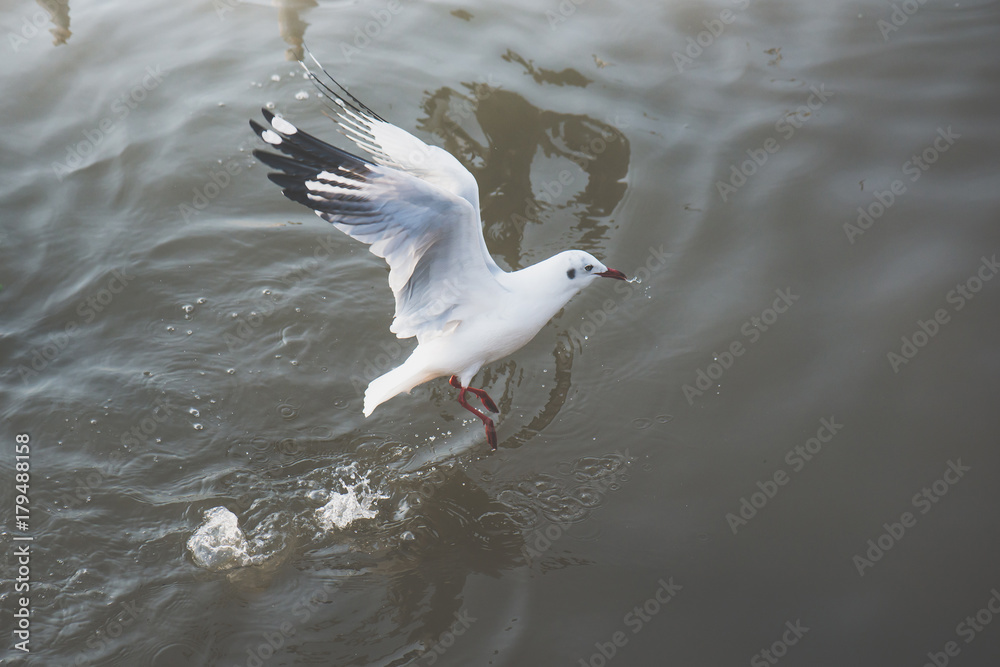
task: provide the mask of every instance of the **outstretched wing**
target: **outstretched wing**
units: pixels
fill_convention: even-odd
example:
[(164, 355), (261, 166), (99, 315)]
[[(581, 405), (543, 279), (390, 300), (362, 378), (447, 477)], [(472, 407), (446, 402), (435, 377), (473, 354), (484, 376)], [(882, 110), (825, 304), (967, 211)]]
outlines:
[[(404, 171), (435, 185), (468, 201), (476, 211), (480, 210), (478, 185), (473, 175), (452, 155), (439, 147), (428, 145), (408, 132), (386, 121), (355, 97), (329, 74), (307, 48), (309, 56), (318, 68), (318, 73), (311, 70), (305, 62), (299, 61), (322, 95), (331, 101), (328, 106), (343, 134), (372, 156), (375, 163)], [(503, 271), (495, 264), (483, 240), (479, 246), (489, 269), (495, 273)]]
[(484, 241), (478, 211), (470, 201), (427, 179), (350, 154), (297, 129), (292, 124), (264, 109), (262, 114), (271, 126), (269, 130), (251, 119), (251, 128), (281, 155), (256, 149), (253, 154), (262, 162), (280, 171), (268, 175), (289, 199), (304, 204), (344, 233), (370, 246), (370, 252), (385, 259), (390, 266), (389, 283), (396, 300), (396, 313), (391, 329), (400, 338), (417, 336), (419, 341), (452, 330), (466, 317), (469, 306), (484, 299), (489, 300), (504, 291), (483, 256)]
[(436, 146), (430, 146), (406, 131), (386, 121), (355, 97), (328, 74), (310, 52), (309, 56), (317, 66), (319, 73), (309, 69), (305, 62), (299, 61), (322, 95), (332, 102), (329, 106), (342, 133), (371, 155), (376, 163), (396, 168), (417, 176), (467, 200), (478, 210), (479, 206), (478, 185), (474, 177), (453, 155)]

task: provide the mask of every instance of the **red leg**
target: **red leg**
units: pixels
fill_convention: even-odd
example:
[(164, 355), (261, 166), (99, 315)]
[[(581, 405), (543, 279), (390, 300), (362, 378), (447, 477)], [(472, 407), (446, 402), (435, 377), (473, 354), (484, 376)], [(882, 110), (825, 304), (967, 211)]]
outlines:
[(471, 387), (467, 387), (466, 389), (478, 397), (485, 408), (494, 413), (499, 413), (499, 410), (495, 403), (487, 393), (485, 390)]
[(466, 392), (471, 391), (481, 400), (484, 406), (494, 412), (498, 412), (495, 404), (484, 390), (467, 387), (462, 387), (460, 382), (454, 374), (449, 381), (451, 385), (461, 390), (458, 399), (460, 405), (480, 418), (484, 425), (488, 442), (492, 450), (496, 450), (498, 442), (494, 423), (491, 418), (484, 413), (470, 405), (465, 398)]
[(460, 382), (454, 374), (449, 380), (449, 382), (453, 387), (466, 390), (473, 393), (478, 397), (485, 408), (495, 413), (499, 413), (498, 407), (485, 390), (471, 387), (462, 387)]

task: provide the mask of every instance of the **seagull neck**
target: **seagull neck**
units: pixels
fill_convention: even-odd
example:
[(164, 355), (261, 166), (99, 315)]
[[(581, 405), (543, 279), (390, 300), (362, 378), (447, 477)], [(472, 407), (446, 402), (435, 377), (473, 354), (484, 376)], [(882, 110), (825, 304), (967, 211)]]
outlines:
[(516, 271), (505, 274), (504, 285), (513, 292), (521, 294), (530, 294), (540, 301), (551, 302), (553, 315), (557, 311), (578, 292), (582, 286), (570, 283), (563, 274), (562, 267), (550, 259), (543, 261)]

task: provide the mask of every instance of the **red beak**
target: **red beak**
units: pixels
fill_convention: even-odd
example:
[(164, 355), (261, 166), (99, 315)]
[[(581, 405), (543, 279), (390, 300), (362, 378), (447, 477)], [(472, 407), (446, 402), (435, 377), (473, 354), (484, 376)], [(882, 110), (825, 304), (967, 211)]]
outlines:
[(620, 280), (627, 280), (626, 275), (622, 272), (615, 269), (608, 268), (605, 272), (598, 273), (597, 275), (603, 277), (612, 278)]

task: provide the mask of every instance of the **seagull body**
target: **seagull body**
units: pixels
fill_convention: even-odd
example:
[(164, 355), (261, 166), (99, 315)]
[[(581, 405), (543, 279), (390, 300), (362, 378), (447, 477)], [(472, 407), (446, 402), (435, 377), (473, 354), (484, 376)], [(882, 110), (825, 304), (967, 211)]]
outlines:
[(624, 280), (625, 274), (608, 268), (587, 252), (570, 249), (524, 269), (507, 273), (494, 262), (486, 247), (480, 219), (478, 185), (473, 175), (450, 153), (426, 144), (404, 130), (385, 121), (329, 77), (329, 85), (309, 71), (311, 78), (330, 101), (341, 131), (369, 154), (370, 158), (356, 156), (301, 131), (286, 120), (262, 109), (269, 129), (251, 120), (251, 128), (272, 148), (280, 152), (254, 151), (256, 157), (279, 172), (268, 174), (288, 198), (303, 204), (347, 235), (369, 245), (370, 252), (385, 259), (390, 268), (388, 281), (395, 298), (395, 316), (390, 330), (400, 338), (416, 337), (418, 345), (402, 365), (371, 381), (365, 393), (364, 412), (366, 418), (380, 404), (431, 379), (450, 375), (461, 405), (483, 421), (490, 446), (496, 450), (497, 438), (492, 419), (466, 401), (466, 393), (471, 391), (488, 411), (498, 412), (497, 406), (484, 390), (469, 387), (474, 376), (485, 365), (509, 355), (527, 343), (572, 297), (599, 276)]

